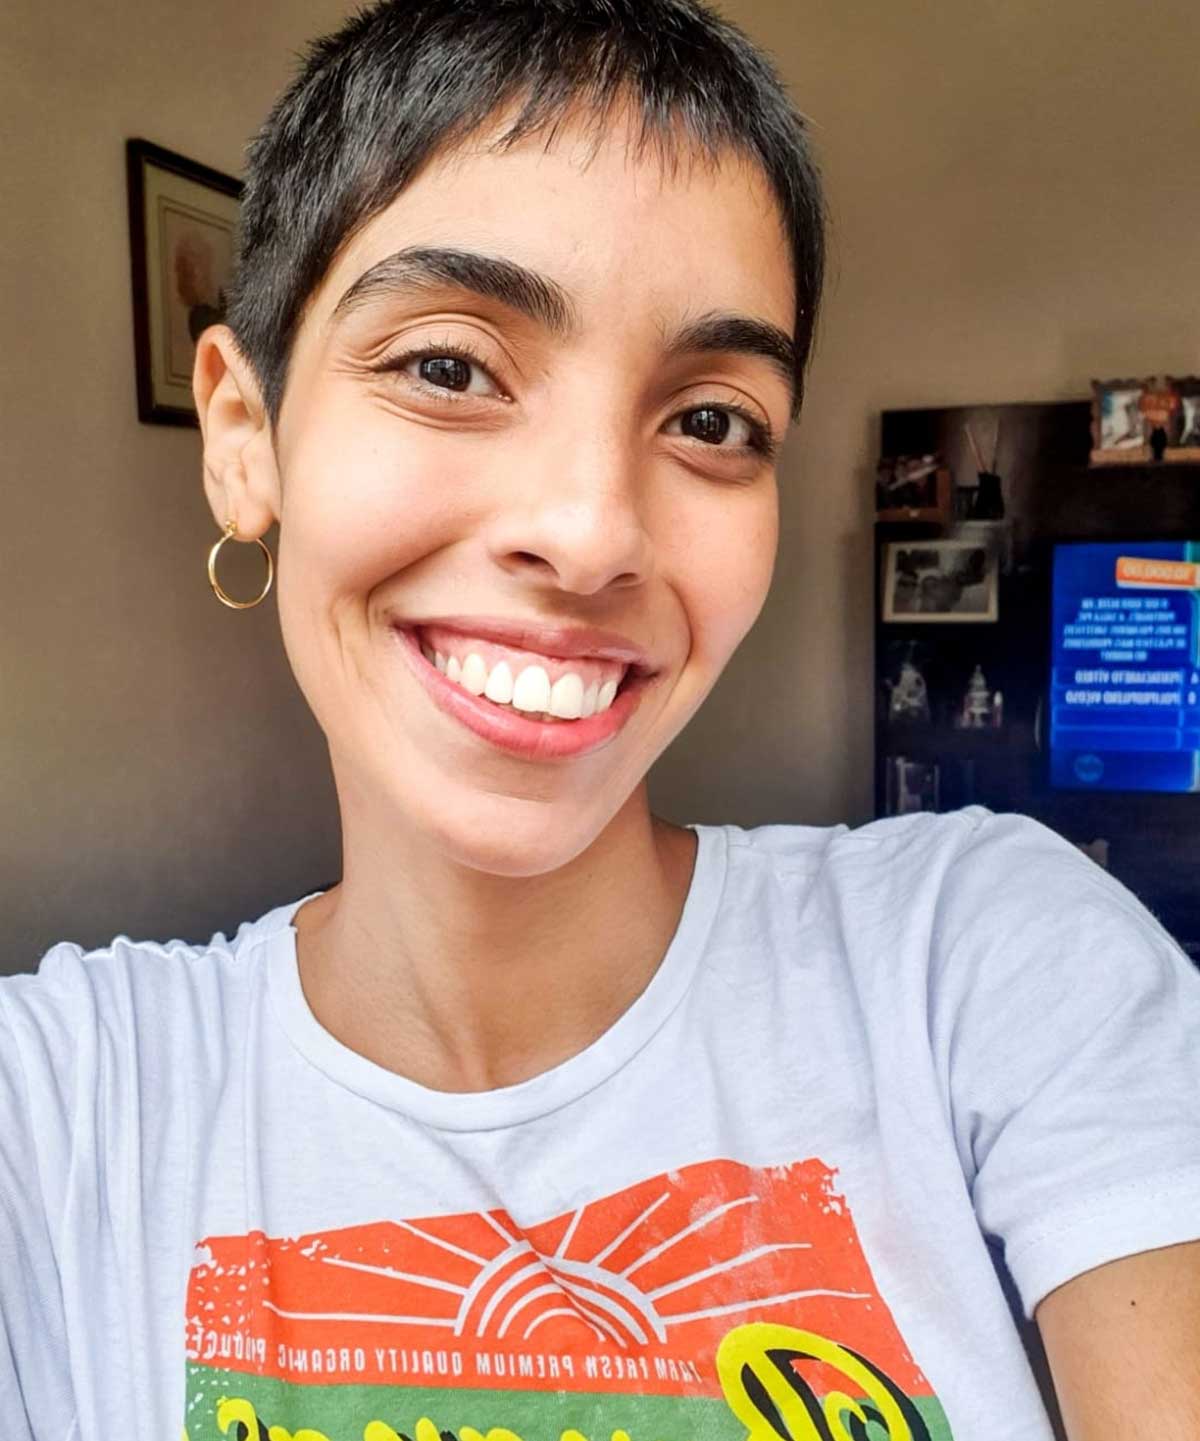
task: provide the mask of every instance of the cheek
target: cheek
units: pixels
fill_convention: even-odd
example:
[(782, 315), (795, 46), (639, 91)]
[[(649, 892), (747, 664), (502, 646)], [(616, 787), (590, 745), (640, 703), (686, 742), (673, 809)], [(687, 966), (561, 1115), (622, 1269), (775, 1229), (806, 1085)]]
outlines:
[(342, 610), (361, 610), (364, 622), (373, 591), (425, 557), (452, 543), (461, 531), (466, 480), (448, 472), (448, 456), (433, 432), (426, 436), (408, 426), (401, 444), (397, 426), (364, 424), (360, 414), (355, 425), (314, 427), (294, 449), (283, 483), (284, 502), (279, 541), (280, 607), (315, 618)]
[(687, 578), (683, 591), (692, 626), (693, 657), (719, 670), (723, 667), (757, 619), (769, 592), (777, 552), (778, 532), (777, 491), (771, 482), (753, 502), (690, 533), (681, 571)]

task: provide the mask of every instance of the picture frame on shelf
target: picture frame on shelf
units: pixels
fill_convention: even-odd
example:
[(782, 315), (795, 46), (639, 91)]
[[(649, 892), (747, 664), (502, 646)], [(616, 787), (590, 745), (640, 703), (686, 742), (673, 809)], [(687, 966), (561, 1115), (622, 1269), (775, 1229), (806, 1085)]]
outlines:
[(1168, 377), (1168, 382), (1174, 387), (1180, 401), (1176, 419), (1164, 458), (1170, 462), (1200, 464), (1200, 376)]
[(953, 496), (951, 472), (939, 455), (883, 457), (878, 463), (875, 489), (877, 522), (923, 522), (946, 524), (952, 517)]
[(892, 623), (994, 623), (999, 619), (998, 594), (998, 547), (986, 539), (973, 536), (965, 538), (887, 542), (883, 550), (882, 621)]
[(235, 263), (235, 237), (243, 186), (238, 179), (142, 138), (126, 139), (126, 182), (130, 237), (131, 284), (138, 419), (144, 423), (199, 426), (192, 390), (196, 340), (204, 328), (223, 319), (227, 288)]
[(1169, 376), (1092, 382), (1092, 446), (1089, 463), (1097, 467), (1121, 464), (1200, 464), (1200, 376)]
[(1107, 465), (1121, 463), (1146, 464), (1151, 458), (1147, 421), (1140, 405), (1143, 392), (1150, 382), (1143, 378), (1092, 380), (1092, 447), (1089, 461), (1094, 465)]

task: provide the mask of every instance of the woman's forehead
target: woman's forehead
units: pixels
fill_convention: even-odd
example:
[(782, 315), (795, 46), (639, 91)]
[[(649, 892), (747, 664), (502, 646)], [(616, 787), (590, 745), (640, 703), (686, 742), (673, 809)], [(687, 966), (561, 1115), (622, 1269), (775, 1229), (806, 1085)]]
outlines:
[(769, 312), (764, 318), (792, 332), (795, 281), (782, 215), (764, 171), (751, 158), (730, 149), (713, 158), (693, 147), (635, 146), (629, 127), (611, 125), (598, 134), (592, 122), (564, 121), (551, 139), (531, 134), (506, 149), (495, 146), (497, 126), (431, 160), (399, 194), (349, 239), (322, 282), (319, 311), (329, 319), (349, 288), (388, 257), (413, 246), (487, 253), (553, 279), (556, 288), (583, 309), (612, 302), (611, 285), (620, 284), (627, 301), (656, 291), (667, 305), (687, 294), (703, 293), (702, 310), (710, 304)]

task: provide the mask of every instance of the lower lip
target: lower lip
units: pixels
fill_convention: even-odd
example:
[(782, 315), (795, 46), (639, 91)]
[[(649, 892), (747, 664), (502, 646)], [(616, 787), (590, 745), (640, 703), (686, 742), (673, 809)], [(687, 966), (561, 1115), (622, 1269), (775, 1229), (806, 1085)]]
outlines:
[(573, 721), (543, 722), (529, 718), (509, 707), (501, 708), (447, 679), (424, 655), (415, 632), (392, 625), (391, 630), (414, 674), (440, 709), (498, 748), (527, 759), (550, 760), (573, 758), (594, 751), (611, 741), (630, 719), (654, 676), (636, 676), (625, 682), (609, 708), (598, 715)]

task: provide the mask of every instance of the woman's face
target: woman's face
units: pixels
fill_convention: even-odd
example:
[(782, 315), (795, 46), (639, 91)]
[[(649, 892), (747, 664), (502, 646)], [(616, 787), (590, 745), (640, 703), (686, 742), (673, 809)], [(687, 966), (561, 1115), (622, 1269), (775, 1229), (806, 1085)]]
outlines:
[[(612, 131), (587, 165), (585, 131), (566, 125), (549, 151), (537, 137), (501, 155), (467, 147), (428, 167), (342, 250), (308, 306), (293, 354), (275, 444), (279, 606), (284, 643), (298, 682), (328, 740), (345, 825), (381, 837), (399, 821), (460, 862), (501, 875), (543, 874), (580, 854), (634, 794), (654, 761), (696, 711), (764, 605), (778, 541), (774, 459), (751, 446), (758, 425), (780, 442), (793, 401), (783, 357), (738, 349), (667, 349), (684, 326), (718, 314), (757, 322), (757, 346), (785, 350), (793, 329), (794, 285), (782, 223), (762, 175), (731, 156), (717, 171), (685, 161), (672, 179), (650, 152), (635, 163), (624, 130)], [(480, 696), (438, 674), (403, 631), (461, 617), (611, 631), (639, 648), (652, 676), (618, 692), (613, 719), (538, 723)], [(399, 251), (469, 251), (545, 278), (499, 275), (509, 303), (461, 261), (448, 263), (450, 279), (430, 277), (420, 255), (376, 272), (339, 306), (354, 283)], [(513, 674), (555, 648), (542, 636), (510, 647)], [(457, 653), (480, 652), (489, 675), (507, 649), (470, 645), (470, 619)], [(584, 691), (613, 670), (579, 664)], [(563, 660), (543, 667), (552, 683), (571, 665)], [(770, 704), (770, 674), (762, 676), (762, 704)]]

